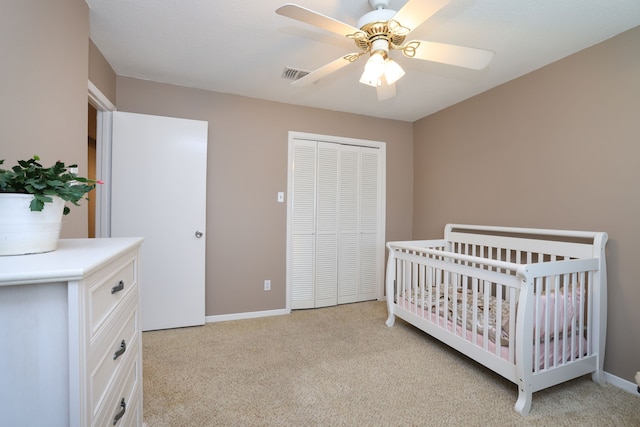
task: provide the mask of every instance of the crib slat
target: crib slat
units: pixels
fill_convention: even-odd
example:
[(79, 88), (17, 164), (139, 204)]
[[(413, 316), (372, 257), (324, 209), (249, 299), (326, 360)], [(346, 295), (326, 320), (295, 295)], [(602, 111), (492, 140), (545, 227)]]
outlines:
[(483, 348), (488, 351), (489, 339), (489, 299), (490, 285), (491, 284), (487, 285), (486, 281), (483, 281), (484, 308), (483, 312), (484, 316), (483, 325), (484, 325), (483, 332)]
[(468, 288), (469, 282), (468, 284), (469, 277), (465, 275), (462, 276), (461, 285), (462, 305), (461, 314), (462, 312), (461, 322), (462, 326), (461, 335), (464, 339), (467, 339), (467, 325), (468, 317), (467, 319), (468, 301), (467, 297), (468, 293)]
[(502, 293), (503, 287), (498, 284), (496, 288), (496, 293), (495, 297), (496, 303), (496, 322), (494, 326), (495, 328), (495, 341), (496, 345), (495, 354), (500, 357), (501, 346), (502, 326), (502, 310), (503, 298)]
[[(535, 319), (541, 319), (541, 306), (542, 282), (543, 278), (536, 278), (534, 282), (534, 298), (535, 302), (534, 319), (534, 325), (535, 323)], [(536, 325), (535, 329), (534, 338), (534, 371), (538, 372), (540, 368), (540, 347), (541, 337), (540, 328)]]
[[(585, 296), (596, 295), (593, 291), (593, 272), (587, 272), (588, 278), (587, 282), (588, 290), (586, 294), (584, 287), (585, 287), (584, 272), (581, 272), (581, 280), (579, 281), (580, 293), (581, 299), (580, 297), (579, 324), (579, 331), (583, 331), (586, 327), (587, 333), (587, 349), (583, 348), (583, 343), (580, 339), (579, 345), (580, 355), (590, 352), (586, 355), (590, 355), (593, 348), (592, 343), (593, 336), (592, 333), (592, 328), (586, 326), (584, 318), (584, 312)], [(587, 311), (587, 319), (593, 319), (593, 304), (588, 304)]]
[(425, 303), (429, 308), (425, 313), (425, 317), (431, 322), (432, 310), (431, 311), (432, 303), (432, 286), (434, 282), (434, 272), (432, 266), (427, 266), (426, 275), (425, 280), (426, 278), (426, 289), (425, 289), (427, 301)]
[(425, 313), (425, 295), (426, 277), (426, 273), (427, 267), (421, 264), (419, 274), (419, 281), (418, 285), (420, 292), (419, 301), (421, 302), (420, 307), (420, 317), (424, 319)]
[(478, 302), (479, 284), (479, 280), (474, 277), (472, 283), (473, 291), (472, 295), (473, 303), (473, 319), (474, 319), (472, 327), (472, 335), (473, 337), (477, 336), (477, 321), (474, 320), (478, 318)]
[(418, 263), (413, 262), (411, 266), (411, 293), (413, 296), (413, 303), (414, 301), (413, 308), (415, 314), (418, 314), (418, 310), (420, 309), (420, 304), (418, 304), (418, 287), (416, 286), (420, 281), (418, 274)]
[(560, 284), (560, 275), (553, 275), (552, 278), (554, 288), (553, 292), (555, 293), (554, 307), (546, 311), (552, 311), (553, 320), (553, 330), (550, 338), (552, 341), (553, 348), (553, 352), (550, 356), (550, 366), (557, 366), (560, 362), (561, 358), (556, 357), (559, 353), (558, 354), (559, 341), (558, 330), (560, 321), (559, 314), (559, 295), (561, 295)]
[(561, 329), (559, 335), (556, 339), (564, 338), (562, 341), (562, 351), (563, 359), (568, 353), (570, 358), (569, 360), (573, 360), (573, 355), (571, 351), (572, 347), (571, 343), (572, 339), (570, 332), (568, 318), (570, 314), (570, 306), (575, 308), (570, 300), (570, 296), (573, 292), (572, 289), (572, 278), (570, 274), (565, 274), (562, 281), (563, 285), (563, 292), (562, 290), (563, 298), (563, 313)]
[[(509, 319), (509, 349), (508, 360), (515, 363), (515, 347), (516, 315), (515, 317), (517, 300), (516, 289), (510, 287), (509, 292), (511, 296), (509, 303), (510, 304), (509, 311), (510, 314)], [(512, 316), (511, 313), (515, 313)]]

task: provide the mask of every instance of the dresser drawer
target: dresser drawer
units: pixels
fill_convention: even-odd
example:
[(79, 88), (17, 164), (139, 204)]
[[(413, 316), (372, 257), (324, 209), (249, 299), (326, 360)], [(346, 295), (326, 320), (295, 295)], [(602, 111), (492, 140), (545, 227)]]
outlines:
[(141, 416), (141, 382), (142, 368), (140, 364), (140, 358), (137, 351), (136, 354), (124, 368), (122, 375), (118, 375), (112, 391), (108, 395), (104, 405), (100, 410), (98, 414), (93, 420), (93, 426), (125, 426), (132, 425), (132, 421)]
[(90, 285), (87, 294), (87, 312), (89, 323), (89, 329), (90, 337), (93, 338), (103, 326), (109, 317), (113, 313), (120, 302), (131, 292), (137, 293), (136, 273), (137, 265), (137, 261), (133, 254), (127, 257), (115, 261), (91, 276)]
[(119, 427), (139, 427), (144, 426), (143, 421), (143, 415), (142, 394), (140, 390), (141, 385), (139, 383), (137, 390), (134, 390), (131, 398), (130, 403), (127, 403), (127, 415), (123, 421), (119, 425)]
[(120, 373), (130, 362), (131, 358), (137, 357), (140, 345), (139, 316), (139, 308), (137, 294), (129, 294), (132, 296), (123, 302), (123, 310), (117, 310), (121, 315), (108, 324), (103, 334), (90, 348), (88, 360), (88, 379), (89, 407), (92, 415), (96, 414), (107, 399), (109, 392), (114, 386)]

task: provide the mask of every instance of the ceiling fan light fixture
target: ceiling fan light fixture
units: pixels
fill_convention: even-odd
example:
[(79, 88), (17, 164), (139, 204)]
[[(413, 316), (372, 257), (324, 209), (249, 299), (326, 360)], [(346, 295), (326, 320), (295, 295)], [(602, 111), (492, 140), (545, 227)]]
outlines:
[(363, 73), (359, 81), (364, 84), (371, 85), (369, 86), (377, 87), (381, 85), (381, 78), (385, 71), (385, 56), (386, 52), (382, 51), (376, 51), (370, 57), (365, 65)]
[(381, 86), (383, 75), (388, 85), (395, 83), (406, 73), (399, 64), (393, 60), (386, 57), (386, 52), (382, 50), (373, 53), (365, 65), (362, 75), (359, 81), (364, 84), (375, 87)]
[(384, 74), (387, 84), (392, 84), (396, 82), (405, 75), (405, 72), (399, 64), (391, 59), (387, 59), (384, 64)]

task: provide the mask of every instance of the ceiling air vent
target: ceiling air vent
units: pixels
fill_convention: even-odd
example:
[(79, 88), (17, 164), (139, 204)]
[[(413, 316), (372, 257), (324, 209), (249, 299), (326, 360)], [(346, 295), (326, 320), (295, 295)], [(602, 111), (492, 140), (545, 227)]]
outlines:
[(282, 78), (292, 80), (297, 80), (309, 74), (309, 72), (307, 71), (295, 69), (289, 67), (285, 67), (281, 76)]

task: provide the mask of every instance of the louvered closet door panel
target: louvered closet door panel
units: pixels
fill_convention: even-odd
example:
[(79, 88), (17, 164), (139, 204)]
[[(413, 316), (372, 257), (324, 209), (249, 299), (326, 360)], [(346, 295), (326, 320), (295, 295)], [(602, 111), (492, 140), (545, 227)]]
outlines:
[(380, 197), (379, 183), (380, 171), (380, 159), (379, 150), (373, 148), (363, 147), (361, 151), (360, 188), (360, 209), (359, 213), (360, 223), (359, 280), (358, 301), (375, 299), (378, 286), (377, 237), (379, 222), (378, 205)]
[(340, 153), (339, 166), (340, 170), (339, 179), (339, 229), (340, 249), (338, 263), (338, 304), (356, 302), (358, 297), (359, 270), (358, 265), (358, 247), (359, 243), (358, 222), (359, 185), (360, 151), (359, 147), (349, 146), (343, 146)]
[(317, 203), (316, 246), (316, 277), (315, 307), (337, 305), (337, 273), (338, 251), (337, 225), (338, 217), (338, 157), (340, 148), (337, 144), (318, 142), (317, 161), (317, 193), (316, 197)]
[(291, 292), (291, 309), (314, 308), (315, 290), (315, 260), (316, 238), (315, 234), (316, 220), (316, 143), (303, 140), (296, 140), (293, 146), (293, 157), (291, 201), (292, 205), (291, 231), (292, 235), (290, 260)]
[(378, 215), (379, 187), (378, 181), (380, 164), (379, 157), (379, 150), (367, 147), (363, 147), (361, 157), (360, 188), (360, 228), (362, 232), (377, 232), (378, 226)]
[(317, 252), (315, 261), (316, 265), (315, 281), (316, 283), (315, 302), (314, 307), (323, 307), (337, 304), (337, 234), (330, 235), (326, 234), (317, 236)]
[(314, 276), (315, 254), (315, 236), (311, 235), (292, 235), (291, 274), (291, 306), (293, 309), (314, 308)]
[(376, 292), (378, 283), (377, 274), (377, 237), (375, 233), (360, 233), (360, 240), (359, 267), (359, 278), (358, 301), (363, 301), (376, 299)]
[(292, 230), (294, 234), (304, 233), (305, 234), (312, 234), (315, 232), (316, 214), (316, 143), (302, 140), (296, 143), (294, 147), (293, 174), (293, 181), (292, 179), (293, 191), (292, 207), (293, 215)]
[(359, 279), (358, 274), (359, 270), (358, 239), (358, 233), (340, 234), (340, 254), (338, 266), (339, 270), (338, 289), (338, 304), (342, 304), (354, 302), (358, 301), (358, 287)]

